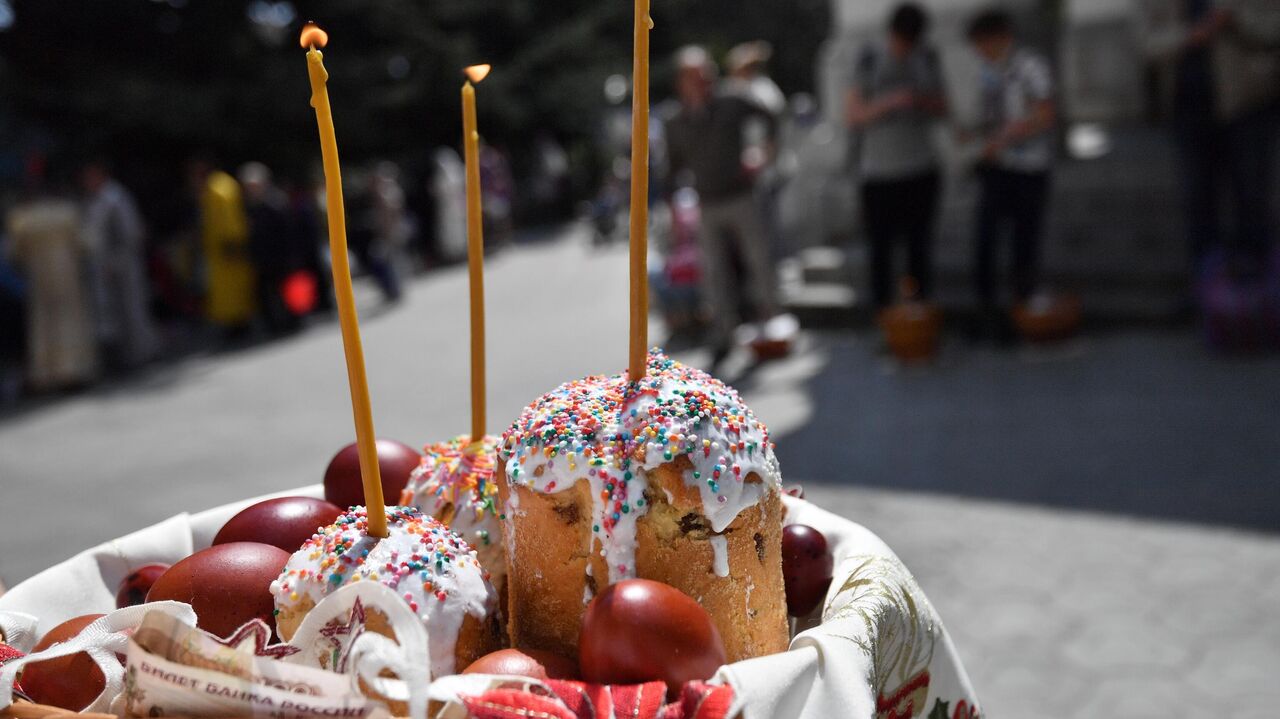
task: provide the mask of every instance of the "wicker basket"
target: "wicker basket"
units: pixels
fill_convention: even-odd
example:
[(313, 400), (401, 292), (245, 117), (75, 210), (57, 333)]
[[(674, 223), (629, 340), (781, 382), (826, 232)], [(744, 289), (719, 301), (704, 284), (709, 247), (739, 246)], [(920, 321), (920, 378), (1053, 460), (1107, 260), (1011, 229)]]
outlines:
[(0, 719), (69, 719), (73, 717), (80, 719), (118, 719), (115, 714), (101, 713), (87, 713), (75, 712), (51, 705), (39, 704), (27, 701), (17, 700), (7, 708), (0, 711)]
[[(877, 717), (876, 695), (894, 696), (899, 686), (876, 687), (853, 678), (874, 675), (873, 658), (862, 650), (872, 636), (894, 636), (898, 649), (910, 649), (919, 669), (915, 676), (928, 678), (930, 707), (977, 706), (976, 696), (939, 619), (910, 574), (887, 546), (867, 529), (802, 500), (787, 497), (789, 519), (823, 531), (838, 559), (834, 576), (846, 578), (832, 583), (829, 602), (839, 601), (843, 612), (820, 623), (815, 615), (801, 625), (810, 633), (811, 643), (795, 650), (721, 667), (722, 680), (734, 688), (746, 706), (765, 708), (747, 716), (822, 719), (834, 716)], [(313, 485), (223, 505), (192, 515), (180, 515), (87, 550), (31, 578), (0, 597), (0, 612), (35, 614), (45, 611), (50, 625), (69, 617), (104, 610), (115, 601), (113, 588), (132, 566), (153, 562), (171, 563), (208, 544), (226, 521), (244, 507), (274, 496), (323, 496), (323, 486)], [(116, 719), (112, 714), (71, 712), (57, 707), (34, 703), (22, 697), (0, 713), (0, 719)], [(62, 588), (76, 581), (82, 590), (69, 594)], [(243, 715), (224, 719), (249, 719)], [(867, 582), (874, 591), (861, 588)]]

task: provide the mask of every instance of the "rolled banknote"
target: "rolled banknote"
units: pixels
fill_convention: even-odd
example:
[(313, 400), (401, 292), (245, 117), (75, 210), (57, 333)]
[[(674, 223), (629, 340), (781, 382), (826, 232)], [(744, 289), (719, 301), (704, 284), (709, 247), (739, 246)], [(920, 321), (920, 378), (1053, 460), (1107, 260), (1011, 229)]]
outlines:
[(267, 645), (269, 631), (265, 625), (248, 625), (228, 640), (220, 640), (171, 616), (150, 613), (131, 637), (126, 657), (125, 687), (114, 708), (124, 717), (182, 716), (186, 717), (269, 716), (279, 719), (383, 719), (388, 715), (382, 703), (367, 698), (353, 687), (350, 677), (324, 670), (279, 661), (279, 655), (288, 651), (287, 647)]

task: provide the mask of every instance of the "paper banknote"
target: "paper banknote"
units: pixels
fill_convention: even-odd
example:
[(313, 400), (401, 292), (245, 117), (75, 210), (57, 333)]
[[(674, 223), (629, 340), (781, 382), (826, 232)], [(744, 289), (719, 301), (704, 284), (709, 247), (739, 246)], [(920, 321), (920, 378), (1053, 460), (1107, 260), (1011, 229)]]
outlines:
[(381, 703), (367, 699), (352, 687), (350, 677), (319, 669), (282, 662), (275, 656), (286, 650), (266, 645), (270, 634), (264, 625), (248, 625), (229, 640), (219, 640), (170, 616), (150, 613), (130, 640), (121, 710), (128, 717), (270, 716), (285, 719), (333, 718), (380, 719), (388, 715)]

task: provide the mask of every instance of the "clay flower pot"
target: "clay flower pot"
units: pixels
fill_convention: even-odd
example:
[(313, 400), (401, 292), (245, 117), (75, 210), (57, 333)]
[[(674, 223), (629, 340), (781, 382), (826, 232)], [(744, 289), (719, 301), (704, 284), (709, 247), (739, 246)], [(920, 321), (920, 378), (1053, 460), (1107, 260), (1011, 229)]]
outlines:
[(1072, 295), (1057, 295), (1041, 293), (1014, 307), (1011, 314), (1014, 325), (1021, 336), (1029, 342), (1036, 343), (1052, 342), (1066, 339), (1076, 334), (1080, 325), (1082, 312), (1079, 298)]
[(934, 304), (921, 301), (916, 298), (918, 285), (913, 278), (903, 278), (900, 284), (903, 300), (881, 311), (878, 319), (889, 349), (898, 360), (904, 363), (914, 363), (928, 361), (936, 355), (942, 323), (941, 310)]

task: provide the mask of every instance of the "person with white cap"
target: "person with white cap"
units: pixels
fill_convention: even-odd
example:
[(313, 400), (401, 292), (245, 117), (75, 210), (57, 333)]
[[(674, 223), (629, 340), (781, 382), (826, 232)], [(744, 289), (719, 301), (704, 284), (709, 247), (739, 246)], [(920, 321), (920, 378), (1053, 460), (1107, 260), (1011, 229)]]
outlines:
[[(689, 45), (676, 53), (677, 89), (681, 107), (667, 124), (671, 176), (677, 182), (690, 181), (700, 197), (702, 208), (698, 240), (702, 261), (703, 294), (711, 316), (712, 370), (719, 366), (730, 352), (733, 333), (739, 321), (739, 299), (744, 293), (758, 320), (768, 320), (777, 314), (775, 281), (764, 223), (753, 193), (762, 164), (751, 162), (745, 137), (748, 124), (762, 123), (770, 145), (776, 125), (775, 119), (756, 104), (729, 93), (715, 91), (717, 67), (704, 48)], [(741, 267), (741, 287), (734, 269), (735, 256)]]

